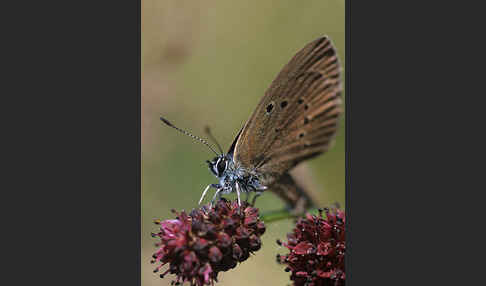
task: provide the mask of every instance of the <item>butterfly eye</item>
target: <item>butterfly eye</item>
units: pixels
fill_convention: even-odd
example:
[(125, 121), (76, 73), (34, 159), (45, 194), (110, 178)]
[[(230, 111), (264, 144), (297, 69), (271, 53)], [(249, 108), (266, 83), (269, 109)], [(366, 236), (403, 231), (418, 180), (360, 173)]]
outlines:
[(218, 164), (217, 165), (218, 174), (219, 172), (220, 174), (224, 172), (226, 168), (226, 161), (224, 160), (219, 160)]

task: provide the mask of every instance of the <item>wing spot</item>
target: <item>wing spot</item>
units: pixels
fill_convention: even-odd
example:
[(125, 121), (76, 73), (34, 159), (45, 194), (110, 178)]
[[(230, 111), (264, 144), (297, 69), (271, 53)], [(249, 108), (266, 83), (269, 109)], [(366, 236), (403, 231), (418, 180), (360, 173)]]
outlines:
[(285, 108), (287, 106), (288, 102), (286, 101), (282, 101), (280, 105), (282, 107), (280, 108)]
[(272, 112), (274, 105), (273, 101), (272, 103), (271, 103), (266, 107), (266, 111), (268, 115), (269, 114)]
[(304, 125), (309, 123), (309, 119), (310, 118), (306, 117), (304, 119)]
[(309, 106), (307, 103), (304, 107), (305, 110), (308, 110)]
[(304, 136), (305, 134), (303, 132), (299, 134), (299, 138), (305, 137)]
[(303, 99), (299, 98), (298, 100), (298, 104), (302, 104), (303, 103)]

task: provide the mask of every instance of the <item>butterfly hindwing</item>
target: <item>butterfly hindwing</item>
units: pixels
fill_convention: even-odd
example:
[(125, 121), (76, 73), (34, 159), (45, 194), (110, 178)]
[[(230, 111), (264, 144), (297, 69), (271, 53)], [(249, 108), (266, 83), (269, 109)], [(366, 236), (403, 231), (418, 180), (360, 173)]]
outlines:
[(271, 185), (270, 190), (284, 200), (286, 204), (293, 207), (293, 212), (300, 213), (313, 204), (313, 200), (308, 194), (293, 178), (289, 173), (284, 173), (276, 182)]
[(290, 169), (302, 161), (318, 155), (324, 152), (329, 148), (337, 129), (338, 117), (341, 112), (341, 92), (340, 67), (335, 49), (327, 37), (322, 37), (308, 44), (294, 56), (288, 64), (284, 67), (270, 86), (238, 136), (234, 150), (234, 161), (262, 176), (262, 184), (271, 185)]

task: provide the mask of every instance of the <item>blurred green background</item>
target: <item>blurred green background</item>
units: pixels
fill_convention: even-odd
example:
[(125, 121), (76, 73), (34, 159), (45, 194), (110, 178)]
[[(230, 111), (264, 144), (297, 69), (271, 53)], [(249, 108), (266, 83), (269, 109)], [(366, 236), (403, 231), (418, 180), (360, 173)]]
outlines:
[[(198, 206), (197, 202), (205, 186), (216, 182), (216, 178), (208, 171), (205, 161), (215, 156), (204, 146), (160, 123), (158, 115), (163, 115), (178, 126), (204, 137), (203, 129), (205, 125), (211, 126), (213, 133), (226, 151), (240, 128), (248, 118), (274, 77), (299, 49), (309, 42), (323, 35), (329, 35), (337, 48), (343, 70), (345, 61), (345, 17), (344, 0), (314, 0), (302, 1), (288, 0), (260, 1), (250, 0), (244, 1), (142, 0), (142, 232), (142, 285), (170, 285), (171, 276), (161, 279), (151, 271), (155, 268), (149, 262), (155, 249), (149, 232), (157, 230), (152, 222), (154, 218), (166, 219), (173, 218), (170, 208), (189, 210)], [(276, 238), (285, 239), (292, 226), (292, 221), (280, 221), (268, 225), (264, 236), (262, 249), (234, 269), (219, 275), (220, 285), (289, 285), (289, 275), (275, 261), (275, 255), (286, 251), (275, 243)], [(298, 175), (311, 190), (323, 207), (338, 201), (344, 208), (345, 180), (344, 117), (343, 115), (335, 146), (326, 154), (299, 166)], [(261, 211), (278, 209), (283, 206), (279, 199), (269, 192), (258, 199), (257, 206)]]

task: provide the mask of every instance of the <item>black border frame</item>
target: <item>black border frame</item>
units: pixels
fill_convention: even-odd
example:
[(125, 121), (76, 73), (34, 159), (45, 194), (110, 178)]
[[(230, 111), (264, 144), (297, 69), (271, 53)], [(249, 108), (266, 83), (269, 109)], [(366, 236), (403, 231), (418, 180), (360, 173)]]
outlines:
[[(37, 284), (43, 279), (61, 283), (141, 285), (140, 180), (141, 173), (140, 126), (141, 77), (140, 73), (141, 1), (129, 2), (103, 3), (84, 3), (61, 13), (43, 1), (41, 7), (31, 7), (23, 15), (26, 23), (8, 43), (16, 43), (9, 53), (14, 61), (4, 63), (11, 74), (5, 85), (13, 90), (4, 93), (21, 107), (8, 115), (10, 129), (3, 137), (16, 139), (7, 149), (13, 156), (5, 164), (21, 172), (4, 179), (13, 185), (12, 191), (6, 187), (6, 194), (17, 196), (20, 204), (14, 206), (14, 217), (19, 211), (27, 215), (14, 223), (14, 239), (12, 261), (29, 256), (19, 251), (29, 247), (35, 250), (35, 267), (28, 267), (24, 260), (16, 277), (18, 281), (30, 278)], [(346, 265), (348, 285), (418, 283), (425, 277), (450, 279), (450, 275), (430, 274), (432, 262), (437, 267), (446, 262), (429, 259), (430, 248), (444, 239), (445, 235), (434, 241), (427, 237), (440, 218), (430, 209), (438, 205), (458, 205), (451, 202), (443, 203), (446, 187), (438, 186), (440, 181), (427, 182), (424, 177), (414, 181), (413, 175), (439, 170), (443, 160), (427, 161), (430, 151), (444, 143), (432, 146), (414, 145), (416, 138), (427, 138), (427, 118), (423, 109), (429, 101), (445, 103), (434, 98), (435, 94), (445, 95), (450, 87), (449, 83), (427, 90), (428, 96), (420, 93), (430, 75), (439, 76), (444, 66), (426, 67), (426, 57), (449, 46), (445, 44), (429, 50), (427, 39), (438, 34), (421, 32), (430, 18), (414, 14), (418, 10), (438, 16), (422, 4), (354, 1), (346, 0), (346, 204), (347, 250)], [(414, 101), (407, 101), (411, 96), (420, 97), (421, 106), (417, 107)], [(406, 132), (413, 125), (413, 136)], [(435, 256), (440, 258), (440, 251), (436, 249)]]

